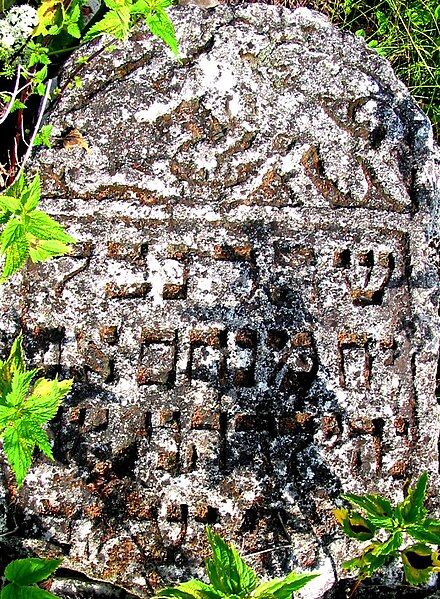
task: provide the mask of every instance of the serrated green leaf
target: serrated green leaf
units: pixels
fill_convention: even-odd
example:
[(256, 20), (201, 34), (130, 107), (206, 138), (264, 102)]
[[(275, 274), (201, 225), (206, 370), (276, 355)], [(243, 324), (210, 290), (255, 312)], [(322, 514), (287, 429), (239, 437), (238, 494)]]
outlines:
[(386, 519), (392, 518), (394, 510), (389, 500), (379, 495), (373, 494), (358, 495), (347, 493), (342, 495), (342, 498), (364, 510), (367, 514), (369, 516)]
[(63, 561), (62, 559), (51, 559), (25, 558), (12, 561), (5, 569), (4, 576), (10, 581), (22, 586), (31, 585), (45, 580), (53, 574)]
[(11, 347), (9, 355), (6, 361), (0, 363), (0, 393), (3, 397), (11, 391), (11, 385), (14, 372), (17, 371), (21, 372), (26, 370), (23, 353), (22, 342), (22, 334), (20, 333), (14, 341)]
[(337, 521), (342, 527), (346, 535), (352, 538), (362, 541), (369, 540), (373, 538), (376, 528), (370, 521), (366, 519), (356, 512), (350, 512), (345, 509), (334, 509), (333, 512)]
[(0, 436), (6, 426), (14, 417), (16, 413), (16, 411), (15, 407), (0, 405)]
[(21, 487), (31, 465), (33, 446), (30, 446), (25, 439), (21, 437), (15, 427), (9, 426), (5, 431), (3, 438), (3, 449), (8, 459), (8, 461), (15, 475), (18, 487)]
[(256, 599), (264, 599), (268, 594), (275, 599), (290, 599), (293, 593), (301, 589), (309, 582), (318, 576), (320, 574), (298, 573), (292, 572), (284, 578), (276, 579), (265, 582), (259, 585), (252, 594), (252, 597)]
[(33, 263), (42, 262), (53, 257), (67, 254), (71, 251), (71, 247), (62, 242), (55, 240), (40, 240), (36, 241), (35, 238), (29, 243), (29, 255)]
[(425, 584), (429, 579), (434, 569), (432, 568), (440, 566), (437, 554), (431, 550), (431, 548), (423, 544), (419, 543), (406, 548), (402, 553), (402, 559), (406, 580), (413, 585)]
[(77, 23), (76, 23), (71, 22), (67, 27), (67, 32), (73, 37), (77, 39), (80, 39), (82, 34), (80, 29)]
[(38, 372), (38, 369), (34, 369), (29, 371), (21, 371), (15, 370), (12, 375), (11, 388), (10, 392), (4, 398), (6, 404), (10, 406), (21, 406), (23, 403), (29, 391), (30, 384), (32, 380)]
[(436, 545), (440, 545), (440, 521), (436, 520), (426, 519), (419, 524), (411, 525), (406, 528), (406, 530), (410, 536), (414, 538), (414, 539), (423, 543), (430, 543)]
[(397, 551), (400, 547), (403, 541), (403, 534), (399, 531), (395, 531), (386, 542), (378, 544), (377, 548), (372, 550), (372, 553), (377, 556), (380, 555), (384, 555), (384, 556), (392, 554)]
[(232, 594), (245, 595), (251, 593), (256, 587), (258, 583), (258, 579), (255, 573), (243, 560), (236, 549), (233, 545), (229, 545), (218, 535), (214, 533), (207, 527), (206, 534), (213, 553), (212, 558), (208, 559), (206, 563), (207, 572), (212, 586), (217, 590), (230, 595)]
[(152, 34), (160, 38), (164, 43), (168, 45), (174, 54), (178, 57), (179, 51), (178, 43), (175, 32), (174, 26), (165, 10), (158, 8), (152, 13), (146, 16), (146, 22)]
[(30, 448), (32, 446), (32, 453), (36, 445), (47, 457), (53, 460), (53, 455), (48, 436), (46, 432), (41, 428), (40, 424), (27, 417), (20, 419), (15, 425), (18, 434), (21, 438), (25, 439)]
[(30, 417), (35, 422), (43, 424), (52, 419), (56, 414), (63, 398), (69, 393), (72, 387), (73, 380), (65, 380), (63, 381), (42, 379), (37, 380), (35, 384), (31, 395), (27, 400), (24, 407), (24, 413)]
[(409, 489), (404, 501), (399, 504), (400, 512), (403, 523), (408, 524), (412, 524), (426, 517), (427, 511), (424, 506), (425, 497), (428, 479), (428, 474), (424, 472), (414, 486)]
[(0, 197), (0, 207), (5, 211), (11, 213), (17, 211), (21, 209), (21, 204), (19, 199), (14, 196), (2, 195)]
[(223, 595), (214, 590), (211, 586), (199, 580), (194, 579), (181, 584), (174, 588), (168, 587), (161, 590), (155, 597), (174, 597), (178, 599), (222, 599)]
[(130, 27), (130, 9), (126, 6), (118, 6), (116, 10), (109, 10), (100, 21), (91, 27), (83, 37), (84, 42), (89, 41), (103, 34), (107, 34), (117, 39), (122, 40), (126, 38)]
[(29, 245), (27, 239), (24, 237), (7, 247), (5, 254), (5, 260), (1, 278), (1, 282), (4, 282), (25, 264), (29, 256)]
[(26, 231), (40, 240), (56, 240), (65, 243), (76, 243), (75, 239), (66, 233), (62, 225), (61, 225), (46, 213), (39, 210), (34, 210), (27, 215), (28, 220), (26, 226)]
[[(24, 212), (27, 213), (35, 209), (39, 202), (41, 194), (41, 186), (39, 173), (37, 173), (29, 184), (25, 184), (19, 196), (22, 207)], [(45, 139), (50, 136), (50, 132), (52, 129), (52, 125), (45, 125), (40, 130), (39, 134)]]
[(2, 233), (0, 238), (1, 242), (1, 251), (4, 255), (7, 249), (7, 248), (23, 238), (25, 232), (23, 224), (19, 220), (15, 218), (11, 218), (7, 223)]
[[(51, 137), (53, 129), (53, 125), (43, 125), (38, 132), (34, 140), (33, 146), (44, 146), (48, 148), (52, 147)], [(25, 209), (28, 211), (35, 209), (35, 208), (38, 203), (37, 201), (35, 205)], [(39, 200), (40, 195), (38, 195), (38, 199)], [(69, 26), (68, 29), (69, 31)]]

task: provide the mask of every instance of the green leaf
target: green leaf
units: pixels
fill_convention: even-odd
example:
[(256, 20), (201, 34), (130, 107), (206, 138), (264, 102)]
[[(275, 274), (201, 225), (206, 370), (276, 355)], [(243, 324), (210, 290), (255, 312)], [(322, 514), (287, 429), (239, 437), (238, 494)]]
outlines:
[(217, 590), (227, 594), (232, 594), (245, 595), (251, 593), (256, 587), (258, 583), (258, 579), (255, 573), (243, 560), (234, 546), (228, 544), (218, 535), (214, 533), (207, 527), (206, 532), (213, 554), (212, 558), (208, 559), (206, 563), (207, 572), (212, 586)]
[(424, 507), (425, 496), (428, 479), (428, 475), (425, 471), (420, 477), (416, 484), (408, 490), (407, 496), (405, 498), (399, 505), (401, 517), (404, 524), (410, 524), (418, 522), (426, 516), (427, 511)]
[(53, 595), (53, 594), (38, 587), (21, 586), (11, 583), (6, 586), (1, 592), (0, 599), (61, 599), (57, 596)]
[(17, 371), (21, 372), (27, 370), (24, 361), (22, 343), (22, 334), (20, 333), (14, 341), (11, 348), (8, 358), (5, 362), (0, 362), (0, 392), (2, 396), (6, 396), (11, 390), (11, 386), (14, 372)]
[(109, 10), (100, 21), (91, 27), (83, 37), (84, 42), (89, 41), (103, 34), (107, 34), (117, 39), (122, 40), (126, 38), (130, 27), (130, 11), (128, 6), (118, 6), (117, 10)]
[(29, 371), (23, 371), (15, 370), (13, 373), (10, 392), (4, 398), (7, 405), (12, 406), (21, 406), (23, 403), (29, 391), (30, 384), (32, 380), (38, 372), (38, 369), (34, 369)]
[(400, 547), (403, 541), (403, 534), (399, 531), (395, 531), (386, 542), (378, 544), (377, 548), (372, 550), (372, 553), (377, 556), (380, 555), (385, 555), (383, 556), (394, 554)]
[(426, 519), (418, 525), (417, 524), (408, 526), (406, 530), (410, 536), (419, 541), (423, 543), (430, 543), (436, 545), (440, 545), (440, 521), (436, 520)]
[(47, 433), (41, 427), (38, 423), (27, 417), (15, 422), (15, 425), (18, 435), (22, 438), (26, 440), (27, 444), (32, 447), (32, 453), (36, 445), (47, 457), (53, 460), (53, 456)]
[(6, 567), (4, 575), (9, 581), (14, 582), (22, 586), (31, 585), (45, 580), (55, 572), (63, 560), (61, 559), (50, 559), (27, 558), (23, 559), (19, 559), (12, 562)]
[(34, 210), (28, 214), (28, 222), (26, 226), (26, 231), (41, 240), (57, 240), (66, 243), (76, 243), (76, 240), (65, 232), (63, 227), (56, 221), (44, 212), (38, 210)]
[(77, 23), (70, 23), (67, 27), (67, 32), (73, 37), (77, 39), (80, 39), (82, 34), (80, 29)]
[[(41, 190), (40, 177), (37, 173), (30, 183), (25, 185), (19, 195), (20, 200), (22, 208), (25, 213), (29, 212), (35, 209), (39, 202), (41, 194)], [(44, 128), (43, 126), (40, 133)]]
[(162, 9), (156, 9), (153, 13), (146, 16), (146, 22), (152, 34), (160, 38), (164, 43), (168, 45), (174, 54), (178, 57), (179, 49), (174, 27), (167, 13)]
[(35, 384), (31, 395), (27, 400), (24, 407), (24, 413), (30, 417), (35, 422), (43, 424), (52, 419), (56, 414), (63, 398), (70, 392), (73, 383), (73, 379), (61, 381), (55, 380), (50, 380), (42, 378), (37, 380)]
[[(36, 146), (41, 146), (43, 145), (48, 148), (52, 147), (51, 137), (53, 128), (53, 125), (43, 125), (40, 129), (35, 138), (33, 145)], [(28, 208), (29, 211), (35, 208), (37, 204), (31, 208)]]
[(6, 248), (5, 259), (1, 278), (1, 282), (5, 282), (8, 278), (22, 267), (26, 262), (29, 256), (29, 245), (26, 238), (21, 238)]
[(17, 198), (13, 196), (4, 195), (0, 196), (0, 207), (4, 210), (12, 213), (13, 212), (19, 211), (21, 208), (21, 204), (18, 198)]
[(180, 599), (222, 599), (223, 595), (219, 593), (209, 585), (199, 580), (194, 579), (181, 584), (174, 588), (168, 587), (160, 591), (155, 597), (174, 597)]
[(64, 255), (70, 252), (71, 248), (64, 243), (54, 240), (43, 240), (33, 241), (31, 238), (29, 253), (31, 260), (35, 263), (42, 262), (52, 257)]
[(440, 564), (437, 553), (432, 551), (431, 548), (423, 544), (419, 543), (406, 548), (402, 553), (402, 559), (406, 580), (413, 585), (425, 584), (429, 579), (433, 571), (433, 568), (438, 568)]
[(21, 487), (26, 476), (30, 468), (33, 449), (24, 438), (20, 436), (18, 431), (13, 427), (8, 427), (3, 436), (3, 449), (8, 459), (8, 461), (15, 475), (18, 487)]
[(320, 575), (318, 574), (312, 574), (292, 572), (284, 578), (276, 579), (265, 582), (259, 585), (252, 594), (252, 597), (259, 598), (265, 598), (268, 594), (275, 599), (290, 599), (293, 593), (301, 589), (309, 582)]
[(25, 230), (23, 224), (19, 220), (15, 218), (11, 218), (6, 225), (2, 233), (0, 238), (1, 242), (1, 252), (5, 255), (7, 248), (11, 246), (24, 237)]
[(358, 495), (347, 493), (342, 495), (342, 498), (364, 510), (370, 516), (381, 518), (388, 519), (393, 517), (393, 508), (389, 500), (379, 495), (372, 494)]
[(345, 533), (348, 537), (363, 541), (373, 538), (376, 528), (370, 521), (364, 518), (358, 512), (350, 512), (345, 509), (334, 509), (333, 512), (337, 521), (342, 527)]

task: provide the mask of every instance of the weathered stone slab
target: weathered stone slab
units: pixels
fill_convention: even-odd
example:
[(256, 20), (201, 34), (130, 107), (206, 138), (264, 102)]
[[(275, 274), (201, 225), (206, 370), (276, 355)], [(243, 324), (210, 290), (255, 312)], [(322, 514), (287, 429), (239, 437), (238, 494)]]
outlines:
[[(67, 91), (49, 117), (60, 140), (56, 147), (39, 153), (37, 160), (45, 185), (45, 205), (80, 241), (71, 255), (28, 270), (2, 289), (2, 344), (5, 350), (20, 327), (24, 329), (29, 358), (50, 373), (76, 377), (75, 389), (52, 426), (55, 464), (40, 459), (18, 495), (4, 473), (9, 524), (15, 516), (24, 545), (64, 554), (69, 567), (148, 597), (157, 586), (199, 573), (206, 550), (203, 529), (209, 523), (249, 553), (275, 548), (252, 558), (259, 572), (273, 575), (291, 569), (320, 567), (323, 574), (305, 596), (320, 597), (335, 584), (330, 554), (338, 564), (349, 552), (330, 514), (340, 491), (379, 491), (399, 500), (409, 479), (428, 469), (433, 491), (438, 483), (438, 411), (434, 394), (438, 347), (436, 237), (439, 188), (430, 125), (385, 61), (366, 48), (363, 41), (338, 31), (317, 13), (256, 5), (237, 9), (222, 7), (204, 12), (190, 6), (173, 11), (184, 56), (180, 65), (142, 30), (114, 54), (99, 56), (83, 74), (83, 88)], [(63, 147), (62, 140), (73, 127), (80, 131), (91, 149)], [(74, 68), (75, 55), (65, 68), (64, 77)]]

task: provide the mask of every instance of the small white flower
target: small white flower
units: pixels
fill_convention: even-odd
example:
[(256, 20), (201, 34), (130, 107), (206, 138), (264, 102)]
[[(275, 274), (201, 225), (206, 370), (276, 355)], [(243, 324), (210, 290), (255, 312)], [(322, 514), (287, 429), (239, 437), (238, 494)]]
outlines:
[(13, 30), (9, 23), (4, 20), (0, 20), (0, 46), (1, 46), (7, 49), (11, 49), (16, 42), (16, 38)]
[(38, 17), (36, 9), (28, 5), (13, 6), (6, 16), (6, 20), (13, 29), (16, 38), (23, 39), (28, 37), (32, 32), (38, 21)]

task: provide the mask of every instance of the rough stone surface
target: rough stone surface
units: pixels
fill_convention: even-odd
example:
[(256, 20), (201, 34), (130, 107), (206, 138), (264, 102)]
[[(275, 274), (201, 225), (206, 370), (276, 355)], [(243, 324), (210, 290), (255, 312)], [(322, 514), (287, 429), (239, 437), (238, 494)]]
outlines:
[[(56, 463), (39, 458), (20, 493), (3, 467), (3, 528), (20, 527), (8, 543), (46, 554), (65, 555), (65, 566), (147, 598), (161, 584), (199, 574), (207, 548), (202, 531), (207, 523), (237, 543), (262, 575), (318, 567), (322, 574), (304, 594), (310, 599), (334, 591), (341, 561), (355, 550), (336, 529), (331, 512), (341, 491), (377, 491), (400, 500), (410, 478), (427, 469), (431, 476), (430, 508), (437, 509), (438, 459), (438, 412), (434, 393), (438, 345), (436, 243), (439, 198), (438, 165), (429, 124), (385, 61), (366, 48), (363, 41), (336, 29), (315, 12), (254, 5), (242, 8), (219, 7), (205, 12), (191, 6), (172, 10), (183, 54), (181, 65), (142, 29), (112, 55), (102, 54), (84, 70), (82, 89), (68, 89), (49, 117), (60, 139), (53, 149), (39, 152), (36, 163), (44, 180), (44, 206), (80, 240), (71, 255), (25, 271), (2, 289), (2, 346), (5, 352), (19, 329), (24, 328), (28, 359), (50, 373), (76, 377), (74, 389), (51, 427)], [(79, 129), (91, 150), (62, 143), (71, 129)], [(65, 68), (64, 79), (75, 67), (75, 54)]]

